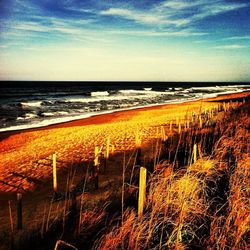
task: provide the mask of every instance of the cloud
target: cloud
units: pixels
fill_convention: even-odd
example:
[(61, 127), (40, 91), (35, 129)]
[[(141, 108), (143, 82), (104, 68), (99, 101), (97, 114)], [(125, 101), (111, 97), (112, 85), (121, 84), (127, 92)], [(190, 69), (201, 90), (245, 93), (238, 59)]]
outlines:
[(224, 49), (228, 50), (241, 49), (245, 48), (248, 46), (237, 44), (233, 44), (229, 45), (224, 45), (212, 47), (215, 49)]
[(166, 24), (181, 25), (185, 24), (186, 21), (181, 19), (177, 20), (171, 20), (162, 15), (156, 15), (153, 13), (147, 13), (139, 11), (126, 9), (116, 8), (109, 8), (111, 9), (104, 10), (100, 12), (101, 15), (114, 16), (119, 16), (129, 20), (132, 20), (139, 23), (148, 24)]
[(102, 10), (99, 14), (109, 16), (115, 16), (130, 20), (147, 25), (152, 25), (159, 24), (157, 25), (176, 26), (184, 26), (192, 23), (196, 21), (201, 20), (207, 17), (213, 16), (235, 10), (249, 6), (248, 4), (242, 3), (229, 3), (224, 0), (215, 0), (211, 1), (203, 0), (195, 0), (192, 2), (181, 0), (171, 0), (169, 1), (164, 1), (163, 3), (155, 4), (151, 9), (142, 11), (136, 9), (126, 8), (110, 8)]
[(205, 1), (199, 1), (195, 0), (191, 2), (184, 1), (178, 0), (171, 0), (169, 1), (165, 1), (160, 5), (163, 7), (168, 8), (181, 10), (182, 9), (193, 7), (199, 5), (203, 3), (205, 3)]
[(229, 3), (223, 0), (219, 1), (213, 1), (209, 2), (207, 1), (204, 5), (204, 3), (199, 6), (199, 11), (191, 17), (190, 21), (192, 22), (206, 18), (212, 16), (214, 16), (228, 12), (240, 9), (241, 8), (247, 7), (249, 4), (241, 3)]
[(42, 32), (49, 32), (50, 30), (50, 28), (43, 25), (39, 25), (38, 23), (32, 22), (23, 22), (25, 23), (16, 24), (14, 27), (14, 29), (21, 30), (29, 31)]
[(187, 29), (183, 29), (183, 30), (176, 31), (168, 30), (164, 31), (146, 30), (111, 30), (105, 31), (109, 34), (120, 35), (131, 36), (150, 37), (170, 37), (189, 36), (203, 36), (209, 34), (205, 32), (195, 32), (191, 30)]
[(246, 40), (250, 39), (250, 36), (234, 36), (232, 37), (227, 37), (223, 39), (225, 40)]
[[(6, 41), (17, 41), (21, 44), (26, 42), (26, 48), (28, 43), (35, 43), (37, 44), (50, 43), (61, 41), (66, 43), (70, 41), (82, 43), (87, 42), (100, 45), (102, 43), (111, 44), (115, 43), (116, 39), (125, 36), (146, 38), (149, 37), (155, 38), (160, 37), (195, 37), (204, 36), (208, 34), (206, 30), (196, 29), (196, 22), (201, 19), (245, 7), (248, 4), (242, 3), (235, 3), (224, 0), (195, 0), (191, 1), (187, 0), (173, 0), (163, 1), (152, 4), (146, 8), (140, 8), (130, 1), (125, 4), (119, 1), (110, 3), (89, 2), (84, 4), (77, 0), (73, 1), (58, 1), (49, 4), (62, 12), (65, 9), (65, 16), (61, 16), (54, 12), (45, 5), (51, 0), (42, 0), (38, 3), (33, 0), (15, 0), (16, 5), (13, 12), (17, 16), (1, 23), (4, 32), (1, 32), (1, 37)], [(235, 37), (225, 38), (225, 40), (248, 39), (249, 35), (245, 37)], [(120, 19), (116, 22), (111, 21), (111, 16)], [(207, 37), (203, 38), (207, 41)]]

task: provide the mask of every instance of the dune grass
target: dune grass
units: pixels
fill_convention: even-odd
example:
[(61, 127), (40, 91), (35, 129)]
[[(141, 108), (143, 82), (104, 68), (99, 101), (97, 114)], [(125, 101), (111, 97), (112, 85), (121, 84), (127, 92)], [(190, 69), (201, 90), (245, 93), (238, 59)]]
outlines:
[(147, 200), (144, 213), (142, 218), (138, 218), (136, 209), (129, 208), (125, 211), (123, 223), (118, 224), (106, 233), (95, 245), (95, 249), (217, 249), (249, 249), (250, 212), (249, 207), (249, 183), (250, 177), (249, 166), (249, 129), (250, 119), (246, 113), (239, 114), (231, 110), (231, 117), (225, 116), (217, 125), (221, 128), (222, 135), (214, 147), (211, 155), (203, 157), (183, 170), (175, 171), (166, 164), (169, 170), (167, 175), (166, 170), (158, 171), (152, 174), (148, 183)]

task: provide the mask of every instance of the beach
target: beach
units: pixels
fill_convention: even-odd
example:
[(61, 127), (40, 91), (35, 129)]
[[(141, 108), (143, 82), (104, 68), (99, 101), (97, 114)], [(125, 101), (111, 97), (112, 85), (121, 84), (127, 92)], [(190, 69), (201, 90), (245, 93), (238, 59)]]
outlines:
[[(179, 188), (181, 196), (177, 196), (176, 204), (180, 204), (182, 195), (188, 195), (189, 190), (192, 200), (196, 202), (196, 192), (203, 192), (206, 188), (219, 189), (217, 194), (212, 192), (212, 197), (220, 196), (220, 192), (224, 192), (225, 186), (231, 175), (227, 169), (231, 167), (233, 158), (229, 161), (226, 156), (229, 144), (235, 143), (235, 148), (239, 147), (236, 153), (244, 152), (244, 138), (238, 133), (244, 133), (248, 137), (244, 123), (248, 123), (247, 109), (249, 101), (250, 92), (234, 93), (213, 98), (173, 104), (161, 105), (116, 112), (53, 125), (45, 127), (1, 133), (0, 150), (0, 168), (1, 172), (0, 183), (0, 229), (3, 248), (12, 244), (11, 231), (15, 231), (14, 245), (24, 249), (39, 245), (54, 248), (57, 239), (61, 239), (61, 232), (66, 232), (67, 239), (77, 245), (92, 249), (94, 242), (98, 243), (98, 228), (104, 230), (107, 226), (107, 232), (102, 235), (106, 237), (102, 242), (99, 249), (108, 249), (110, 236), (113, 245), (113, 249), (117, 249), (113, 237), (111, 225), (106, 226), (106, 220), (112, 218), (116, 221), (123, 214), (127, 224), (131, 219), (126, 217), (131, 210), (132, 222), (136, 218), (138, 183), (140, 166), (145, 166), (148, 172), (148, 188), (164, 188), (157, 191), (157, 195), (164, 197), (164, 191), (175, 200)], [(100, 158), (97, 189), (94, 175), (90, 171), (95, 159), (95, 146), (100, 150), (105, 157), (108, 143), (110, 147), (109, 156), (105, 162)], [(22, 210), (23, 230), (17, 229), (17, 193), (22, 195)], [(57, 191), (53, 190), (53, 155), (56, 155), (57, 183)], [(242, 153), (242, 161), (239, 160), (238, 171), (246, 171), (247, 157)], [(190, 157), (194, 157), (192, 151), (194, 142), (197, 141), (198, 160), (196, 165)], [(240, 128), (237, 132), (236, 141), (231, 137), (235, 122), (245, 129)], [(159, 207), (149, 192), (147, 206)], [(197, 181), (201, 181), (202, 188), (196, 187), (193, 193), (193, 187)], [(195, 210), (199, 214), (199, 210), (204, 208), (193, 205), (189, 208)], [(119, 246), (121, 239), (119, 233), (114, 238)], [(131, 230), (126, 227), (120, 229), (126, 233)], [(227, 131), (226, 136), (221, 136), (220, 131)], [(78, 242), (73, 241), (77, 230)], [(227, 172), (225, 179), (221, 173)], [(165, 198), (161, 202), (161, 206), (165, 204)], [(203, 196), (202, 203), (208, 199)], [(244, 182), (248, 176), (244, 173)], [(215, 179), (210, 182), (211, 175)], [(239, 175), (233, 175), (236, 180)], [(197, 226), (195, 221), (191, 226)], [(123, 207), (129, 210), (124, 212)], [(215, 204), (220, 204), (218, 199)], [(78, 227), (73, 223), (79, 223)]]
[[(242, 92), (244, 93), (231, 94), (214, 98), (200, 100), (174, 104), (170, 104), (141, 108), (125, 111), (120, 111), (103, 115), (99, 115), (84, 119), (34, 129), (1, 133), (0, 152), (0, 166), (1, 174), (0, 179), (1, 183), (0, 188), (0, 192), (5, 193), (11, 193), (19, 191), (26, 192), (30, 192), (36, 190), (36, 182), (31, 180), (36, 180), (48, 182), (52, 179), (52, 175), (51, 158), (53, 153), (56, 153), (58, 162), (57, 165), (58, 172), (73, 164), (81, 164), (93, 161), (95, 146), (105, 146), (108, 137), (110, 140), (110, 144), (114, 146), (114, 154), (132, 150), (136, 147), (135, 142), (136, 134), (138, 130), (142, 141), (142, 147), (148, 145), (162, 127), (168, 136), (170, 126), (170, 122), (174, 125), (178, 120), (183, 130), (187, 117), (192, 117), (192, 114), (198, 114), (218, 107), (219, 102), (227, 102), (234, 99), (242, 100), (249, 98), (249, 92)], [(174, 127), (176, 130), (180, 128)], [(23, 177), (29, 177), (28, 179)]]

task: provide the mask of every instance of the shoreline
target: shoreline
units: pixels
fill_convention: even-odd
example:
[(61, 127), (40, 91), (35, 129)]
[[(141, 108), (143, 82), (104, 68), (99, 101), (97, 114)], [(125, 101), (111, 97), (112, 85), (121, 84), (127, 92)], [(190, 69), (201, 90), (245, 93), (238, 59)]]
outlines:
[[(236, 100), (239, 94), (240, 96), (244, 93), (249, 93), (246, 98), (250, 96), (250, 90), (245, 91), (228, 93), (209, 94), (212, 95), (217, 95), (211, 97), (197, 98), (186, 100), (179, 101), (177, 100), (167, 103), (158, 103), (150, 105), (140, 106), (131, 107), (113, 110), (101, 112), (96, 114), (86, 114), (86, 117), (82, 117), (80, 115), (74, 119), (71, 119), (63, 121), (59, 121), (54, 123), (43, 125), (38, 124), (33, 127), (10, 129), (16, 127), (20, 127), (23, 125), (10, 127), (3, 130), (2, 132), (0, 128), (0, 142), (9, 136), (17, 134), (26, 132), (44, 130), (48, 129), (57, 128), (61, 126), (66, 127), (70, 126), (74, 126), (79, 123), (84, 125), (90, 125), (93, 121), (95, 124), (99, 124), (98, 119), (100, 117), (102, 121), (103, 116), (113, 115), (125, 112), (130, 112), (144, 110), (150, 110), (159, 108), (163, 106), (169, 105), (173, 105), (193, 102), (200, 101), (219, 101), (222, 97), (222, 101), (226, 101), (225, 96), (236, 96), (232, 98)], [(86, 124), (84, 122), (82, 121), (86, 121)], [(76, 126), (81, 126), (80, 124)], [(232, 99), (231, 97), (227, 98)], [(24, 125), (27, 126), (29, 125)]]

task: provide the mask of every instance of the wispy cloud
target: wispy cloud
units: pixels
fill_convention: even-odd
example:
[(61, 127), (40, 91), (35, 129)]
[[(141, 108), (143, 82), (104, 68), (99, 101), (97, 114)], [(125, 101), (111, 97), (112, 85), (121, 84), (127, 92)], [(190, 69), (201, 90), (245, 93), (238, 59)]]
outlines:
[(242, 49), (247, 47), (248, 46), (237, 44), (233, 44), (229, 45), (224, 45), (212, 47), (215, 49), (220, 49), (225, 50), (223, 49), (229, 50)]
[(232, 37), (227, 37), (223, 39), (225, 40), (246, 40), (250, 39), (250, 36), (234, 36)]
[(148, 25), (153, 25), (157, 24), (159, 25), (180, 26), (184, 26), (207, 17), (213, 16), (235, 10), (249, 6), (245, 3), (229, 3), (224, 0), (216, 0), (212, 1), (202, 0), (196, 0), (189, 2), (182, 0), (171, 0), (162, 3), (156, 4), (150, 9), (145, 11), (140, 11), (135, 9), (123, 8), (111, 8), (100, 11), (101, 15), (115, 16), (134, 21), (140, 23)]
[(163, 31), (147, 30), (107, 30), (106, 33), (109, 34), (113, 34), (129, 36), (148, 37), (171, 37), (190, 36), (203, 36), (209, 34), (205, 32), (195, 32), (191, 30), (187, 29), (184, 29), (179, 31), (167, 30)]
[(17, 30), (29, 31), (42, 32), (46, 32), (50, 31), (50, 28), (43, 25), (37, 24), (39, 23), (31, 22), (22, 22), (24, 23), (16, 24), (13, 28)]
[(139, 11), (126, 9), (116, 8), (109, 8), (111, 9), (104, 10), (99, 13), (102, 15), (115, 16), (119, 16), (129, 20), (135, 21), (139, 23), (148, 24), (155, 24), (162, 25), (160, 24), (171, 25), (178, 25), (176, 26), (182, 25), (186, 23), (186, 19), (180, 19), (172, 20), (167, 18), (166, 16), (153, 13), (154, 12), (148, 12), (150, 13)]

